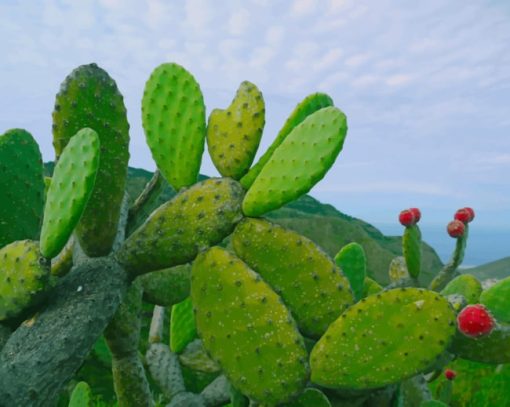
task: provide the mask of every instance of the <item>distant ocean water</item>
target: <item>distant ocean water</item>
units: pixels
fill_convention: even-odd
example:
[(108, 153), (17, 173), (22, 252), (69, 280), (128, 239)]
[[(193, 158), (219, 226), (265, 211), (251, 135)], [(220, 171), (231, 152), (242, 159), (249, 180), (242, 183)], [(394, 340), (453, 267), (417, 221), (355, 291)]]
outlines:
[[(463, 263), (463, 267), (472, 267), (484, 264), (510, 256), (510, 229), (499, 229), (480, 226), (473, 224), (470, 228), (465, 257)], [(419, 225), (422, 232), (423, 240), (433, 247), (443, 262), (448, 262), (455, 246), (455, 239), (449, 237), (444, 226), (439, 226)], [(402, 235), (403, 231), (403, 227), (395, 224), (374, 223), (373, 225), (386, 235)]]

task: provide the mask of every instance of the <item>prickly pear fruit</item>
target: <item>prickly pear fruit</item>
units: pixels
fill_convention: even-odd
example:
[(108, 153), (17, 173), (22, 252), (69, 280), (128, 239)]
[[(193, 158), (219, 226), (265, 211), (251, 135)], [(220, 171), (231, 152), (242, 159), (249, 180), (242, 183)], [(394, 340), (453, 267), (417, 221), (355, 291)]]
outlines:
[(406, 264), (407, 269), (410, 276), (414, 278), (418, 278), (421, 268), (421, 232), (418, 225), (414, 224), (406, 227), (404, 233), (402, 240), (402, 244), (403, 254)]
[(265, 106), (262, 94), (256, 86), (248, 81), (243, 81), (240, 86), (230, 106), (226, 110), (215, 109), (210, 113), (207, 130), (207, 141), (209, 153), (215, 166), (222, 176), (240, 179), (248, 170), (254, 158), (260, 142), (265, 122)]
[(291, 311), (301, 331), (305, 336), (314, 337), (320, 337), (328, 327), (354, 300), (349, 281), (326, 253), (310, 240), (295, 232), (263, 219), (248, 218), (241, 221), (234, 231), (232, 238), (232, 244), (236, 254), (265, 280), (282, 298), (284, 302)]
[(196, 182), (201, 163), (205, 140), (206, 130), (205, 107), (202, 93), (198, 84), (193, 76), (181, 66), (174, 63), (163, 63), (155, 69), (146, 83), (142, 103), (142, 123), (146, 135), (146, 139), (158, 168), (169, 183), (177, 191)]
[(449, 222), (447, 226), (447, 231), (450, 236), (454, 238), (458, 238), (463, 236), (465, 231), (465, 227), (464, 223), (459, 220), (454, 220), (450, 222)]
[(87, 383), (82, 381), (77, 384), (74, 389), (71, 395), (70, 401), (68, 407), (93, 407), (94, 403), (92, 397), (92, 393), (90, 387)]
[(482, 291), (482, 287), (480, 281), (475, 277), (469, 274), (462, 274), (450, 281), (447, 285), (441, 292), (442, 295), (446, 296), (454, 294), (459, 294), (463, 296), (469, 304), (473, 304), (478, 302)]
[(161, 206), (126, 240), (117, 254), (117, 259), (132, 275), (171, 267), (189, 262), (194, 259), (200, 250), (220, 242), (231, 233), (237, 222), (242, 218), (241, 205), (243, 197), (243, 191), (241, 185), (232, 179), (209, 179), (199, 183), (181, 192), (172, 199)]
[(172, 306), (170, 325), (170, 349), (175, 353), (181, 353), (187, 345), (193, 341), (197, 336), (195, 319), (193, 311), (193, 306), (190, 296), (181, 302)]
[(245, 189), (249, 189), (258, 175), (269, 160), (276, 149), (285, 139), (293, 129), (303, 121), (311, 114), (325, 107), (333, 106), (333, 101), (328, 95), (321, 93), (315, 93), (308, 96), (296, 106), (273, 142), (266, 152), (262, 156), (259, 160), (240, 181)]
[(492, 314), (499, 322), (510, 323), (510, 277), (507, 277), (481, 293), (479, 298), (479, 302), (488, 308)]
[(38, 240), (42, 218), (44, 201), (44, 188), (42, 158), (37, 143), (27, 131), (20, 129), (13, 129), (0, 136), (0, 190), (2, 194), (0, 201), (0, 248), (15, 241), (29, 239)]
[(93, 191), (76, 230), (76, 234), (82, 248), (88, 256), (95, 257), (107, 255), (110, 251), (116, 234), (120, 211), (125, 189), (129, 156), (129, 126), (123, 99), (113, 79), (102, 69), (95, 64), (79, 66), (65, 79), (57, 96), (53, 116), (53, 143), (58, 160), (64, 149), (71, 139), (81, 128), (88, 127), (97, 132), (100, 140), (100, 154), (99, 167)]
[(169, 307), (182, 301), (189, 296), (190, 288), (190, 282), (191, 266), (187, 264), (152, 272), (139, 277), (143, 288), (143, 300), (151, 304)]
[(474, 337), (478, 337), (488, 335), (496, 325), (496, 323), (493, 317), (487, 309), (481, 304), (467, 305), (457, 316), (458, 328), (460, 332), (467, 336)]
[(99, 163), (100, 148), (98, 134), (93, 130), (85, 128), (72, 137), (60, 157), (55, 167), (51, 183), (47, 195), (40, 241), (42, 255), (48, 258), (53, 258), (62, 250), (71, 235), (83, 212), (93, 190)]
[(454, 215), (454, 219), (458, 220), (464, 223), (465, 224), (471, 222), (474, 218), (475, 214), (473, 209), (468, 207), (458, 209)]
[(364, 283), (366, 275), (366, 256), (363, 248), (359, 243), (352, 242), (343, 247), (335, 256), (335, 261), (349, 281), (356, 300), (362, 299), (363, 293)]
[(249, 189), (243, 202), (243, 213), (248, 216), (259, 216), (271, 210), (276, 209), (308, 192), (326, 173), (333, 164), (342, 148), (347, 131), (347, 123), (345, 114), (335, 107), (326, 107), (308, 116), (305, 120), (295, 127), (282, 143), (278, 146)]
[(421, 212), (419, 208), (416, 208), (412, 207), (414, 208), (409, 208), (409, 212), (410, 211), (413, 213), (415, 221), (415, 223), (418, 223), (420, 221), (421, 217)]
[(328, 399), (319, 389), (313, 388), (308, 388), (294, 400), (288, 403), (286, 403), (281, 407), (332, 407)]
[(416, 222), (415, 214), (411, 210), (407, 209), (402, 211), (401, 211), (399, 215), (399, 221), (402, 225), (407, 227), (410, 226), (414, 225)]
[(194, 305), (197, 329), (206, 349), (213, 359), (217, 361), (232, 384), (244, 394), (259, 403), (272, 405), (288, 401), (303, 389), (308, 377), (308, 367), (307, 354), (303, 340), (290, 313), (277, 295), (262, 278), (239, 259), (224, 249), (218, 247), (214, 247), (199, 255), (193, 264), (191, 297)]
[(454, 380), (456, 378), (457, 374), (456, 372), (450, 369), (446, 369), (444, 373), (446, 379), (452, 381), (450, 380)]
[(405, 278), (409, 278), (409, 275), (405, 261), (405, 257), (400, 256), (393, 258), (389, 266), (389, 272), (388, 270), (389, 277), (391, 282), (395, 282)]
[(49, 286), (50, 269), (49, 264), (42, 257), (39, 250), (38, 242), (27, 240), (14, 242), (0, 249), (0, 321), (18, 316), (23, 311), (27, 308), (36, 304), (41, 299), (43, 294)]
[(349, 308), (331, 325), (315, 346), (311, 354), (312, 382), (330, 388), (363, 389), (377, 388), (406, 379), (426, 369), (444, 352), (455, 332), (455, 315), (446, 299), (434, 292), (415, 288), (403, 288), (390, 290), (370, 296)]

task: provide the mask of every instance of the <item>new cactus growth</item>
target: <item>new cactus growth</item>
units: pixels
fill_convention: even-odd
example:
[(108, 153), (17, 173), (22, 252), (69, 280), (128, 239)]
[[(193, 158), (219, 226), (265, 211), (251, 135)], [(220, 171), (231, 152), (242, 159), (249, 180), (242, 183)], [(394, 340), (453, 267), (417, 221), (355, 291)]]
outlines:
[(170, 327), (170, 348), (173, 353), (181, 353), (187, 345), (197, 337), (195, 319), (193, 312), (193, 305), (190, 297), (172, 307)]
[(93, 407), (93, 403), (91, 390), (89, 385), (85, 382), (79, 382), (75, 387), (71, 395), (70, 401), (68, 407)]
[[(420, 211), (416, 208), (412, 208), (406, 211), (402, 211), (400, 215), (400, 220), (403, 225), (406, 226), (402, 240), (403, 248), (403, 255), (405, 260), (408, 273), (413, 278), (418, 278), (421, 268), (421, 232), (417, 224), (421, 217)], [(402, 218), (405, 218), (403, 222)]]
[(363, 291), (366, 274), (366, 256), (363, 247), (357, 243), (353, 242), (345, 246), (339, 251), (335, 257), (335, 261), (336, 263), (349, 280), (353, 292), (356, 300), (362, 299)]

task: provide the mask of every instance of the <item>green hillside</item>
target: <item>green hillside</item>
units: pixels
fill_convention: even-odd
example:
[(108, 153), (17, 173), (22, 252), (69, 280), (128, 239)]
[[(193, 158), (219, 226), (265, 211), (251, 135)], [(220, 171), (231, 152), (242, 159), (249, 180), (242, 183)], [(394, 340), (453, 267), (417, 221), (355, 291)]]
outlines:
[(506, 257), (483, 265), (467, 269), (463, 272), (471, 274), (475, 276), (481, 280), (493, 278), (501, 279), (510, 276), (510, 257)]

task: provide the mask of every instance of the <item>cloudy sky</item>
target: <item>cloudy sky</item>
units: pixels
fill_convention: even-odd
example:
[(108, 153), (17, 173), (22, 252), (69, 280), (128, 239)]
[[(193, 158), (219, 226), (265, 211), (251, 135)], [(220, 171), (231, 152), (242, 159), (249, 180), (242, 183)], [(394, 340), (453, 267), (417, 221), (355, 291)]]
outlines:
[[(312, 195), (346, 213), (379, 225), (395, 224), (399, 210), (413, 205), (422, 208), (424, 225), (446, 225), (456, 208), (470, 205), (477, 210), (477, 227), (496, 227), (510, 231), (510, 1), (429, 0), (425, 1), (373, 0), (275, 0), (217, 1), (195, 0), (172, 1), (112, 0), (81, 1), (65, 0), (22, 1), (2, 0), (0, 4), (0, 90), (0, 131), (15, 127), (26, 127), (40, 143), (45, 160), (53, 159), (51, 140), (51, 114), (55, 94), (66, 75), (79, 64), (96, 62), (110, 73), (125, 96), (131, 125), (131, 167), (155, 168), (145, 141), (140, 121), (140, 100), (146, 79), (159, 63), (173, 61), (181, 64), (194, 74), (203, 90), (208, 109), (227, 106), (241, 80), (255, 82), (263, 92), (266, 103), (266, 126), (261, 151), (270, 143), (291, 110), (306, 95), (318, 90), (329, 93), (348, 117), (349, 129), (344, 148), (331, 172), (312, 190)], [(217, 174), (208, 159), (203, 160), (202, 173)]]

